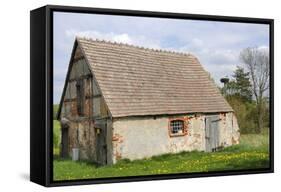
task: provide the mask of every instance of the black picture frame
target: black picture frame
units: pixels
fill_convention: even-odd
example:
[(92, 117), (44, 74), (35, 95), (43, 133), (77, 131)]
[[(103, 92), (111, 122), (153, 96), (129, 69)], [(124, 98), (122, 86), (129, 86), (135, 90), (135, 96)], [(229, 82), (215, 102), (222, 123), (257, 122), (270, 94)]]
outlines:
[[(169, 179), (188, 178), (233, 175), (267, 173), (273, 173), (274, 171), (274, 109), (274, 32), (274, 19), (237, 17), (210, 15), (204, 15), (180, 13), (157, 12), (113, 9), (82, 7), (61, 6), (51, 5), (46, 6), (30, 11), (30, 87), (30, 140), (30, 179), (31, 181), (44, 186), (62, 186), (120, 182), (125, 182)], [(270, 167), (262, 169), (229, 171), (217, 171), (205, 173), (189, 173), (162, 175), (136, 176), (126, 177), (74, 180), (64, 181), (53, 181), (53, 168), (52, 159), (53, 161), (52, 144), (53, 137), (52, 129), (53, 125), (52, 120), (53, 106), (52, 108), (53, 98), (53, 13), (56, 12), (87, 13), (132, 16), (165, 18), (184, 19), (214, 21), (247, 23), (268, 24), (270, 27), (270, 136)]]

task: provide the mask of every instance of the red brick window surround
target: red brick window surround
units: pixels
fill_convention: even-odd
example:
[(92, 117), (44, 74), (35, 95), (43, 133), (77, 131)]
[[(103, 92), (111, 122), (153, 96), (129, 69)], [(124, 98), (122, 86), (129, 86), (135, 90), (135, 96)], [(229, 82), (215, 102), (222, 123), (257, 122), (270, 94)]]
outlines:
[(184, 118), (174, 118), (169, 120), (169, 134), (171, 137), (176, 136), (183, 136), (187, 134), (187, 123), (186, 123)]

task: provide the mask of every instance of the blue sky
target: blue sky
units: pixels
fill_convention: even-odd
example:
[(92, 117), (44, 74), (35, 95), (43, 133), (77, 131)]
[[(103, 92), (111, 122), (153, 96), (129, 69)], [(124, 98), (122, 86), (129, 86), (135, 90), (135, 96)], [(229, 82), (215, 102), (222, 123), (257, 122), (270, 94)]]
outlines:
[(261, 24), (250, 24), (222, 22), (170, 19), (137, 17), (101, 15), (93, 14), (67, 13), (55, 12), (54, 15), (54, 103), (59, 103), (63, 88), (72, 48), (76, 36), (101, 39), (131, 44), (147, 47), (171, 50), (183, 52), (191, 53), (198, 57), (199, 61), (215, 80), (218, 85), (220, 85), (219, 78), (227, 76), (230, 78), (237, 65), (242, 66), (239, 56), (241, 50), (248, 47), (258, 47), (266, 50), (269, 46), (269, 25)]

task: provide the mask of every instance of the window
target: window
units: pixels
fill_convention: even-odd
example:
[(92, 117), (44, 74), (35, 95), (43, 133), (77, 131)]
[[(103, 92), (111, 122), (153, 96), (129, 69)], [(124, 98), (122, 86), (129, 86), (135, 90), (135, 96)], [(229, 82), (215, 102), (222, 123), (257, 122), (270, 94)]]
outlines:
[(178, 136), (185, 135), (187, 133), (186, 130), (185, 121), (182, 119), (172, 119), (174, 120), (170, 120), (169, 128), (170, 130), (169, 129), (170, 133), (170, 136)]

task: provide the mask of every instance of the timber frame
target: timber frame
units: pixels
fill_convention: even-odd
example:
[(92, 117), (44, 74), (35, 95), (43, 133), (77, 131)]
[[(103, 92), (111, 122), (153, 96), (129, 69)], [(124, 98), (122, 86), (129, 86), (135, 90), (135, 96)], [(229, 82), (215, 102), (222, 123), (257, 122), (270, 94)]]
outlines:
[[(66, 90), (68, 81), (69, 82), (76, 81), (80, 79), (86, 79), (93, 78), (93, 79), (96, 83), (97, 88), (99, 91), (101, 93), (101, 91), (96, 79), (93, 72), (91, 68), (89, 67), (91, 74), (81, 76), (81, 77), (73, 79), (70, 78), (70, 70), (73, 66), (74, 63), (84, 58), (88, 66), (89, 64), (87, 57), (84, 56), (84, 53), (82, 49), (80, 47), (81, 53), (82, 51), (82, 56), (78, 57), (79, 58), (74, 58), (75, 52), (79, 46), (78, 41), (76, 40), (73, 46), (72, 50), (71, 57), (68, 67), (67, 74), (63, 90), (62, 96), (60, 101), (59, 106), (58, 112), (56, 118), (58, 120), (60, 119), (61, 111), (63, 103), (63, 102), (72, 101), (76, 99), (68, 99), (64, 100)], [(105, 103), (106, 107), (108, 108), (102, 94), (96, 94), (97, 95), (91, 94), (93, 95), (87, 96), (86, 95), (85, 99), (92, 99), (97, 97), (101, 97)], [(112, 115), (110, 114), (108, 114), (108, 116), (111, 120), (112, 119)], [(107, 111), (110, 113), (110, 111), (108, 110)]]

